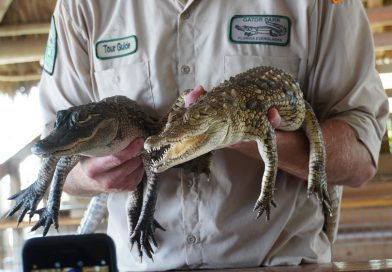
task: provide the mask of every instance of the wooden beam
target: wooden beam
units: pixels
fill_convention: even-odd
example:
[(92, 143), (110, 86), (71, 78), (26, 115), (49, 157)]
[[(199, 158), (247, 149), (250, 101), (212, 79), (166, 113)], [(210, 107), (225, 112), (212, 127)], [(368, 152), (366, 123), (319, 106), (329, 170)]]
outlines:
[(357, 208), (361, 208), (380, 207), (385, 207), (392, 206), (392, 198), (362, 198), (358, 199), (342, 199), (341, 207), (342, 209)]
[(0, 3), (0, 23), (1, 23), (9, 7), (13, 1), (14, 0), (1, 0)]
[(41, 76), (41, 74), (37, 74), (39, 73), (35, 74), (17, 75), (0, 75), (0, 82), (15, 82), (32, 81), (36, 81), (40, 80)]
[(392, 24), (392, 5), (387, 6), (374, 8), (368, 8), (366, 11), (369, 20), (372, 25), (385, 25)]
[[(81, 218), (74, 218), (64, 217), (60, 217), (59, 220), (59, 225), (62, 226), (77, 226), (80, 224)], [(6, 220), (0, 221), (0, 230), (5, 230), (3, 229), (11, 228), (15, 229), (17, 228), (17, 224), (16, 220), (8, 220), (10, 219)], [(29, 224), (28, 222), (24, 221), (23, 221), (19, 224), (19, 228), (23, 228), (31, 226), (34, 226), (34, 223), (37, 221), (33, 221)]]
[(344, 187), (343, 192), (342, 204), (341, 206), (343, 209), (348, 208), (359, 208), (382, 207), (392, 206), (392, 196), (390, 192), (392, 192), (392, 182), (372, 182), (372, 181), (359, 188)]
[(381, 7), (383, 4), (383, 0), (369, 0), (367, 1), (368, 5), (368, 8)]
[(377, 197), (381, 198), (384, 196), (391, 196), (392, 188), (392, 182), (388, 181), (389, 182), (376, 182), (370, 181), (370, 182), (363, 186), (359, 188), (353, 188), (346, 186), (343, 190), (343, 198), (358, 198)]
[(391, 175), (392, 177), (392, 155), (390, 154), (380, 154), (378, 165), (378, 174), (387, 175)]
[(373, 35), (374, 37), (374, 39), (376, 50), (392, 50), (392, 32), (386, 32), (382, 33), (377, 33)]
[(20, 150), (14, 155), (2, 164), (0, 164), (0, 179), (1, 179), (8, 174), (11, 170), (13, 165), (17, 165), (21, 163), (25, 158), (31, 154), (31, 147), (40, 139), (40, 135), (35, 138), (29, 143)]
[(29, 62), (38, 61), (43, 57), (44, 51), (45, 46), (47, 41), (47, 37), (45, 36), (43, 37), (26, 37), (25, 39), (21, 39), (6, 41), (2, 41), (0, 44), (0, 65)]
[(377, 65), (376, 68), (379, 73), (392, 73), (392, 63), (388, 63), (390, 64), (385, 64)]
[(50, 29), (50, 24), (48, 23), (40, 23), (36, 24), (29, 24), (19, 25), (1, 26), (0, 29), (0, 37), (5, 37), (18, 36), (25, 35), (44, 34), (48, 34)]

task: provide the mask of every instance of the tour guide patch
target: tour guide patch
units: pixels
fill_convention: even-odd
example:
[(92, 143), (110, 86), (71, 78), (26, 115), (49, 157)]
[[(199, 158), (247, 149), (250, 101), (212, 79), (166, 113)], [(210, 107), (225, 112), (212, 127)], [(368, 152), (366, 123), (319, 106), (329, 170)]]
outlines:
[(49, 75), (53, 75), (54, 71), (56, 58), (57, 54), (57, 32), (55, 24), (55, 20), (52, 16), (50, 30), (47, 43), (45, 50), (43, 64), (43, 68)]
[(138, 48), (138, 41), (136, 35), (131, 36), (107, 40), (99, 41), (96, 44), (96, 57), (103, 60), (127, 56), (132, 54), (136, 52)]
[(229, 37), (232, 42), (239, 43), (251, 43), (268, 44), (284, 46), (288, 44), (290, 39), (290, 31), (291, 23), (289, 17), (274, 15), (236, 15), (231, 19), (230, 26), (230, 32)]

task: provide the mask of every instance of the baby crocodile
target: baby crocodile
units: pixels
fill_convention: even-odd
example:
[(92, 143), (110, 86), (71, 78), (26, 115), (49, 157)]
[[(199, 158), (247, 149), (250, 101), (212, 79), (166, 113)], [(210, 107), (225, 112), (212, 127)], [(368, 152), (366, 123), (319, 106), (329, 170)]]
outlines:
[[(112, 96), (101, 101), (73, 107), (57, 112), (56, 121), (53, 131), (45, 138), (37, 142), (32, 149), (33, 153), (44, 157), (37, 179), (33, 184), (9, 198), (16, 201), (14, 207), (10, 209), (7, 216), (12, 216), (17, 210), (22, 210), (17, 220), (18, 225), (28, 212), (30, 220), (34, 214), (39, 214), (39, 221), (32, 227), (33, 231), (40, 227), (44, 227), (43, 233), (44, 237), (52, 224), (58, 229), (58, 216), (62, 191), (67, 175), (83, 156), (106, 156), (122, 150), (127, 146), (137, 137), (146, 137), (158, 132), (159, 125), (151, 118), (141, 110), (137, 103), (123, 96)], [(144, 198), (142, 181), (135, 191), (129, 193), (128, 200), (128, 218), (130, 233), (130, 244), (136, 243), (140, 258), (143, 254), (143, 250), (151, 259), (153, 251), (151, 243), (157, 246), (154, 236), (155, 228), (164, 229), (153, 217), (156, 198), (156, 182), (157, 176), (151, 169), (152, 153), (143, 152), (141, 155), (146, 173), (143, 179), (148, 183)], [(91, 225), (102, 217), (105, 211), (99, 210), (106, 201), (107, 194), (101, 194), (92, 200), (95, 204), (88, 209), (94, 214), (88, 213), (79, 231), (83, 233), (91, 232)], [(37, 210), (37, 206), (50, 186), (50, 190), (46, 207)], [(84, 226), (87, 222), (90, 226)]]
[(258, 218), (265, 212), (267, 219), (270, 217), (271, 205), (276, 206), (273, 197), (277, 172), (277, 150), (275, 133), (267, 117), (268, 108), (274, 107), (278, 110), (282, 119), (280, 129), (286, 131), (292, 131), (302, 128), (309, 139), (310, 145), (310, 152), (308, 186), (308, 195), (314, 193), (323, 205), (326, 215), (325, 227), (330, 240), (334, 240), (339, 202), (337, 188), (327, 186), (327, 181), (325, 169), (325, 149), (321, 130), (315, 115), (309, 103), (303, 99), (303, 94), (297, 81), (289, 74), (279, 69), (263, 66), (254, 68), (233, 77), (206, 93), (188, 108), (176, 106), (169, 113), (166, 125), (159, 135), (149, 137), (145, 142), (145, 150), (158, 150), (165, 149), (160, 158), (153, 162), (153, 171), (160, 173), (173, 166), (180, 164), (216, 149), (223, 148), (245, 140), (255, 140), (265, 165), (261, 186), (261, 192), (254, 207)]

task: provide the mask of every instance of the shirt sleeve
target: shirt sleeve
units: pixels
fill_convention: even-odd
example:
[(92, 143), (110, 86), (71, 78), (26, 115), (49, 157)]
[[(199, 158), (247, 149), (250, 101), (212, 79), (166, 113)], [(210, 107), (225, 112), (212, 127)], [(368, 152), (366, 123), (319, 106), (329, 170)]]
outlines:
[[(43, 136), (47, 134), (53, 126), (56, 112), (73, 106), (90, 102), (94, 100), (89, 57), (89, 49), (87, 36), (82, 24), (82, 14), (70, 14), (69, 8), (60, 0), (57, 4), (52, 19), (52, 24), (47, 46), (45, 51), (44, 68), (39, 86), (41, 107), (44, 124)], [(45, 65), (49, 65), (50, 69), (45, 69)], [(73, 13), (77, 13), (76, 8)], [(48, 53), (48, 48), (52, 51)]]
[(320, 120), (333, 118), (343, 120), (351, 126), (355, 131), (359, 140), (368, 148), (377, 166), (382, 138), (386, 129), (386, 121), (388, 114), (388, 101), (380, 79), (375, 67), (374, 43), (371, 30), (361, 1), (344, 1), (340, 4), (334, 6), (330, 1), (318, 0), (312, 14), (312, 23), (317, 26), (314, 32), (310, 34), (311, 38), (309, 48), (315, 48), (310, 53), (308, 61), (308, 80), (305, 95), (313, 106)]

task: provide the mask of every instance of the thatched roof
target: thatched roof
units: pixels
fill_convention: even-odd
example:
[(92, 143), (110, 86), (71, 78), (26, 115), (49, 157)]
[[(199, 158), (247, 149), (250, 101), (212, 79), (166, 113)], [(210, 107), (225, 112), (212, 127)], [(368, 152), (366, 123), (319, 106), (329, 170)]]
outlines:
[(37, 84), (41, 73), (41, 69), (39, 61), (43, 54), (49, 28), (50, 19), (57, 0), (2, 0), (0, 7), (0, 92), (4, 92), (13, 95), (18, 91), (26, 92), (33, 86)]
[[(29, 87), (37, 83), (41, 72), (39, 62), (42, 57), (47, 38), (51, 16), (57, 0), (0, 0), (0, 92), (4, 92), (12, 95), (18, 91), (28, 91)], [(378, 67), (383, 72), (392, 72), (392, 0), (364, 0), (362, 1), (367, 9), (368, 16), (372, 25), (377, 51), (376, 55)]]

